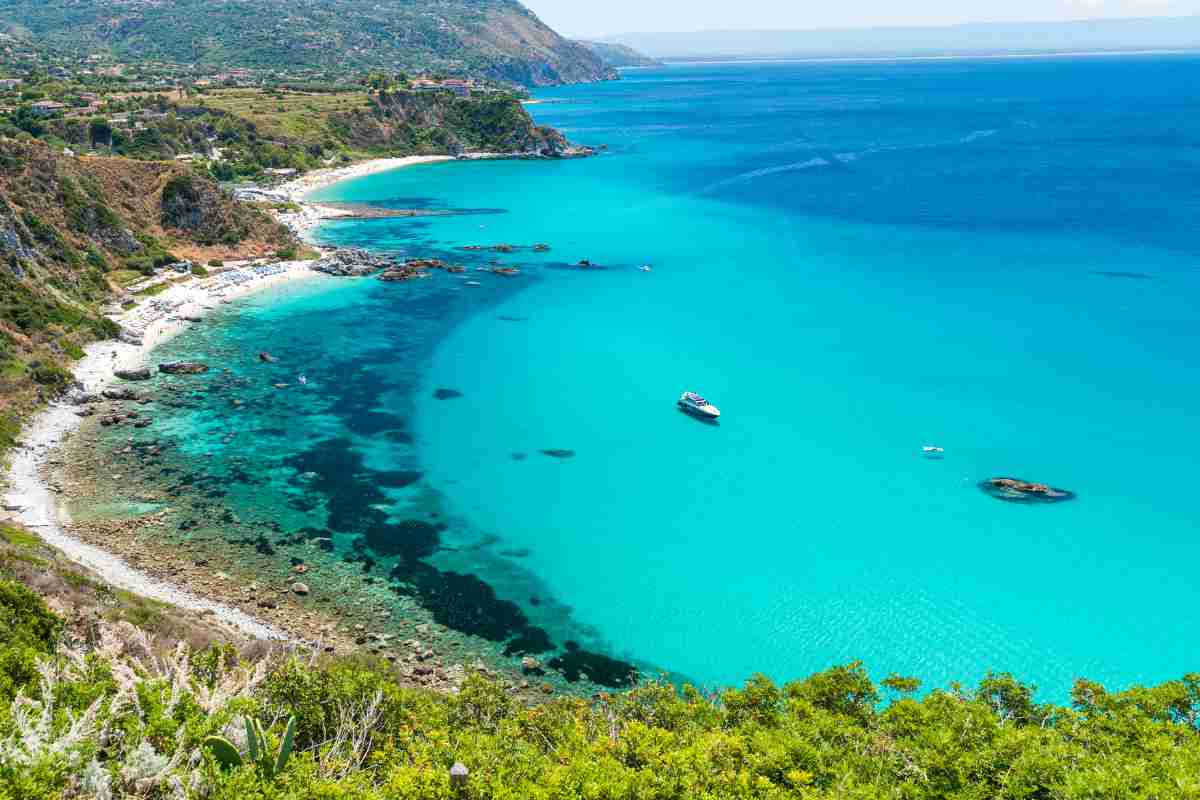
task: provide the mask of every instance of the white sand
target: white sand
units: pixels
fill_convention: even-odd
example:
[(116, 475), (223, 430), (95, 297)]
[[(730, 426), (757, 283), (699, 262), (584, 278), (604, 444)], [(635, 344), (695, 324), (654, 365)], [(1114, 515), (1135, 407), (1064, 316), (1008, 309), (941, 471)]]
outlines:
[[(81, 422), (75, 407), (61, 402), (40, 413), (22, 433), (23, 446), (15, 450), (7, 477), (9, 489), (3, 503), (17, 521), (38, 533), (47, 543), (118, 588), (197, 612), (210, 612), (215, 618), (251, 636), (286, 640), (286, 634), (234, 608), (195, 596), (182, 589), (144, 574), (108, 552), (73, 537), (64, 530), (63, 524), (70, 521), (65, 508), (42, 474), (48, 458)], [(287, 262), (279, 274), (251, 279), (237, 285), (227, 285), (231, 273), (174, 286), (115, 319), (127, 331), (142, 335), (142, 343), (104, 342), (91, 345), (73, 373), (89, 394), (99, 392), (114, 380), (114, 370), (143, 367), (152, 348), (187, 328), (187, 317), (198, 318), (221, 302), (290, 281), (320, 277), (303, 262)]]
[(277, 191), (302, 208), (298, 213), (276, 215), (280, 222), (286, 225), (303, 240), (308, 241), (310, 232), (327, 219), (352, 215), (349, 211), (307, 202), (305, 198), (312, 193), (340, 182), (410, 166), (456, 160), (450, 156), (411, 156), (400, 158), (385, 158), (366, 161), (344, 167), (316, 170), (283, 185)]
[[(212, 613), (217, 619), (249, 635), (264, 638), (287, 639), (283, 632), (239, 610), (195, 596), (185, 590), (142, 573), (114, 555), (69, 535), (62, 526), (70, 520), (58, 496), (43, 476), (47, 460), (81, 421), (72, 406), (57, 403), (35, 417), (21, 434), (24, 446), (16, 449), (7, 477), (8, 489), (3, 502), (15, 520), (34, 530), (47, 542), (116, 587), (189, 610)], [(104, 342), (92, 345), (74, 369), (74, 375), (88, 393), (99, 392), (114, 379), (114, 371), (143, 367), (151, 349), (188, 327), (188, 318), (198, 317), (225, 301), (292, 280), (320, 277), (303, 262), (285, 262), (279, 274), (259, 276), (240, 270), (176, 285), (115, 318), (132, 341), (140, 337), (140, 343)], [(345, 211), (304, 202), (305, 195), (345, 180), (414, 165), (452, 160), (450, 156), (418, 156), (372, 160), (341, 168), (314, 171), (281, 187), (281, 191), (302, 209), (296, 213), (276, 215), (303, 240), (323, 220), (349, 214)], [(230, 279), (244, 277), (239, 283)]]

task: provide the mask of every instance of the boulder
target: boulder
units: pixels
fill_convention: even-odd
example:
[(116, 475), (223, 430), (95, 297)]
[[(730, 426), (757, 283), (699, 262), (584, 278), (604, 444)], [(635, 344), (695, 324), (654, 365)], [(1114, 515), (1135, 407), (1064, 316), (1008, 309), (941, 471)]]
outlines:
[(102, 395), (105, 399), (117, 401), (135, 401), (141, 398), (132, 388), (111, 388), (103, 390)]
[(177, 361), (159, 364), (158, 368), (161, 373), (175, 375), (193, 375), (205, 373), (209, 371), (208, 365), (199, 362)]
[(384, 258), (372, 254), (364, 250), (349, 248), (334, 250), (311, 265), (312, 269), (329, 275), (350, 277), (370, 275), (391, 266), (391, 262)]
[(291, 586), (292, 592), (299, 596), (305, 596), (310, 593), (310, 589), (305, 583), (297, 582)]
[(96, 400), (95, 396), (87, 392), (81, 383), (73, 381), (64, 396), (65, 401), (69, 404), (79, 406), (86, 405)]
[(114, 376), (119, 379), (127, 381), (143, 381), (150, 380), (152, 376), (151, 371), (147, 368), (142, 368), (133, 370), (118, 370), (114, 371)]

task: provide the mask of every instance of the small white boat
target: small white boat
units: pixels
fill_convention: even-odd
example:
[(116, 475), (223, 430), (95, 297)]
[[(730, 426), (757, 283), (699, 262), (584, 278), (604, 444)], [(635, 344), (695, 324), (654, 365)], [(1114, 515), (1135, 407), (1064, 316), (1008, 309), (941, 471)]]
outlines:
[(647, 265), (643, 265), (638, 268), (640, 272), (651, 272), (652, 270), (651, 266)]
[(677, 403), (678, 407), (685, 412), (704, 419), (715, 420), (719, 418), (721, 414), (720, 410), (714, 406), (699, 394), (692, 392), (684, 392)]
[(481, 282), (475, 281), (466, 281), (465, 284), (466, 286), (477, 287), (482, 286)]
[(943, 447), (931, 445), (922, 446), (922, 451), (925, 456), (931, 458), (938, 458), (944, 455), (945, 451)]
[(307, 385), (308, 381), (307, 377), (304, 375), (300, 375), (298, 379), (298, 382), (302, 385)]

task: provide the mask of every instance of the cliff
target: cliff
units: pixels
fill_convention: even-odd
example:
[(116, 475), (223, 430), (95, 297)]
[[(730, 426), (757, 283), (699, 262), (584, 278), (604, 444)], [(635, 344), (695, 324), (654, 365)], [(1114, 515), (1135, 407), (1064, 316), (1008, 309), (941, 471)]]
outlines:
[(551, 128), (537, 126), (518, 101), (506, 95), (463, 100), (446, 93), (431, 94), (402, 91), (373, 95), (367, 107), (334, 115), (328, 124), (347, 146), (357, 150), (401, 154), (459, 154), (466, 150), (505, 153), (522, 153), (552, 157), (566, 154), (569, 146), (562, 134)]
[(144, 162), (115, 158), (79, 158), (67, 156), (41, 142), (0, 138), (0, 451), (15, 436), (17, 419), (33, 402), (59, 393), (70, 380), (64, 366), (81, 355), (81, 344), (116, 334), (115, 327), (99, 311), (128, 282), (156, 267), (187, 257), (197, 261), (243, 254), (267, 254), (295, 243), (290, 233), (259, 211), (232, 201), (208, 179), (192, 175), (185, 167), (169, 162)]

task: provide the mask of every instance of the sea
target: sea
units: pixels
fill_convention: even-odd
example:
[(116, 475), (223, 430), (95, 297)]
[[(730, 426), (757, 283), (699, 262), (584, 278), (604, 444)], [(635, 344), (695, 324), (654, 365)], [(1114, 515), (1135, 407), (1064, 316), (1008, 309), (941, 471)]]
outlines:
[[(1197, 475), (1200, 456), (1200, 56), (1135, 56), (1003, 59), (695, 64), (625, 71), (621, 81), (536, 91), (530, 114), (598, 152), (586, 159), (455, 162), (417, 166), (341, 183), (314, 198), (421, 213), (326, 223), (318, 241), (466, 266), (405, 283), (330, 278), (242, 299), (154, 354), (223, 364), (206, 391), (172, 392), (143, 435), (172, 441), (173, 481), (190, 472), (232, 519), (268, 518), (281, 536), (328, 536), (331, 556), (353, 562), (440, 624), (481, 643), (498, 663), (535, 655), (564, 683), (624, 687), (631, 669), (711, 688), (739, 683), (759, 672), (781, 682), (860, 660), (874, 677), (917, 676), (928, 689), (1008, 671), (1060, 703), (1080, 676), (1120, 688), (1174, 679), (1200, 668)], [(1058, 500), (986, 490), (997, 476), (1043, 483), (1065, 492)], [(698, 391), (723, 412), (718, 425), (679, 412), (683, 391)]]

